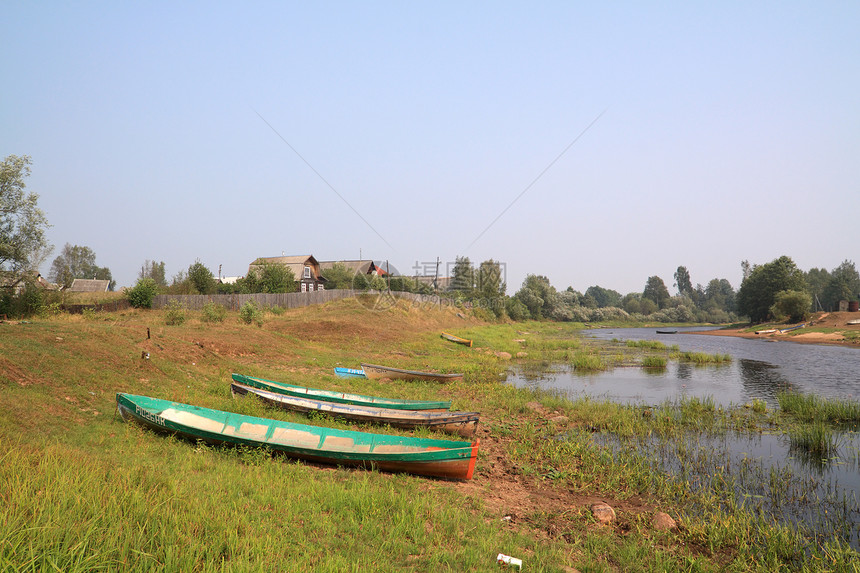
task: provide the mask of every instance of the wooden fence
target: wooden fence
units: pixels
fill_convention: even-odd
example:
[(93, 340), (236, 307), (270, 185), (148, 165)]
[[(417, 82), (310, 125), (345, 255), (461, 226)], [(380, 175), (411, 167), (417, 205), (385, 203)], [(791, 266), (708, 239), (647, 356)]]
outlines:
[[(331, 290), (287, 293), (259, 294), (184, 295), (157, 295), (153, 300), (152, 309), (162, 309), (172, 301), (177, 301), (181, 306), (190, 310), (201, 310), (206, 303), (213, 302), (230, 310), (238, 310), (249, 301), (253, 301), (263, 308), (281, 307), (286, 308), (297, 308), (365, 295), (372, 297), (386, 297), (389, 293), (380, 293), (371, 291), (345, 290)], [(425, 302), (425, 297), (411, 293), (401, 292), (392, 292), (393, 298), (409, 300), (411, 302)]]

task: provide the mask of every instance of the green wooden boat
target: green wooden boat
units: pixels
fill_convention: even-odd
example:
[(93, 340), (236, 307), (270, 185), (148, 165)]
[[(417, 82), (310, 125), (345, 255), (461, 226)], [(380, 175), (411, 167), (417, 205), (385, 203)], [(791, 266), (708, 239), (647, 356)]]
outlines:
[(479, 412), (400, 410), (350, 404), (342, 404), (305, 397), (290, 396), (240, 384), (234, 381), (231, 385), (231, 391), (234, 396), (252, 394), (269, 405), (281, 409), (300, 412), (306, 414), (319, 413), (337, 418), (368, 423), (386, 424), (391, 426), (410, 429), (421, 427), (460, 435), (464, 437), (471, 437), (475, 434), (480, 417)]
[(324, 390), (314, 389), (233, 373), (232, 377), (233, 381), (248, 386), (282, 394), (339, 403), (369, 406), (399, 410), (448, 410), (451, 406), (451, 401), (432, 401), (400, 399), (392, 399)]
[(121, 393), (116, 394), (119, 413), (124, 420), (137, 422), (147, 428), (213, 444), (225, 444), (267, 448), (291, 457), (328, 464), (358, 466), (394, 472), (404, 472), (433, 477), (464, 480), (471, 479), (474, 471), (479, 441), (471, 442), (419, 438), (334, 429), (286, 422), (237, 414), (154, 398)]

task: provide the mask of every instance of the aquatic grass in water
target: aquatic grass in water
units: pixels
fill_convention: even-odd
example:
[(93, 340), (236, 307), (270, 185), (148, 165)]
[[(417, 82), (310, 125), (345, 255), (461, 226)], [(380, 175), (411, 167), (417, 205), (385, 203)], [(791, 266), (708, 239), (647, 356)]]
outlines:
[(646, 356), (642, 358), (642, 366), (646, 368), (651, 368), (658, 369), (666, 368), (667, 364), (667, 359), (663, 356)]
[(837, 447), (832, 430), (819, 421), (808, 425), (803, 425), (799, 427), (790, 429), (789, 434), (790, 444), (792, 449), (801, 450), (818, 457), (820, 459), (825, 459), (834, 455), (836, 451)]
[(850, 400), (830, 399), (810, 394), (805, 394), (789, 391), (782, 391), (777, 393), (777, 400), (782, 411), (804, 421), (811, 421), (818, 420), (836, 423), (856, 424), (860, 422), (860, 402)]
[(587, 352), (576, 352), (572, 358), (571, 363), (575, 370), (586, 371), (590, 372), (606, 370), (608, 366), (605, 360), (600, 355)]
[(667, 348), (665, 344), (659, 341), (645, 340), (626, 340), (626, 347), (637, 348), (646, 348), (656, 350), (664, 350)]
[(732, 359), (730, 355), (726, 354), (709, 354), (701, 352), (682, 352), (678, 354), (678, 360), (685, 362), (690, 362), (698, 365), (711, 364), (718, 364), (730, 362)]

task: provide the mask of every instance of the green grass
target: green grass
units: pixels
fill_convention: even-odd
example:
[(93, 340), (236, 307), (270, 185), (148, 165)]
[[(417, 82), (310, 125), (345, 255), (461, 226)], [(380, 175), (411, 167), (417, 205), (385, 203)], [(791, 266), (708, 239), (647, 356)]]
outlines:
[(651, 368), (655, 369), (666, 368), (668, 360), (663, 356), (657, 356), (651, 355), (649, 356), (644, 356), (642, 359), (642, 366), (646, 368)]
[(806, 424), (792, 428), (789, 432), (790, 445), (794, 449), (798, 449), (823, 459), (827, 458), (832, 456), (836, 450), (836, 444), (832, 430), (820, 421), (810, 424)]
[(804, 422), (821, 421), (835, 423), (855, 424), (860, 422), (860, 402), (851, 400), (829, 399), (812, 394), (805, 394), (789, 391), (782, 391), (777, 393), (777, 399), (782, 411)]
[(726, 354), (711, 354), (700, 352), (680, 352), (678, 355), (678, 359), (683, 362), (690, 362), (698, 365), (713, 364), (722, 364), (730, 362), (732, 359), (730, 355)]
[[(693, 571), (850, 570), (858, 555), (838, 540), (822, 551), (801, 534), (762, 519), (733, 501), (731, 477), (712, 470), (713, 480), (692, 490), (690, 481), (659, 468), (644, 443), (657, 443), (700, 466), (706, 454), (687, 441), (698, 435), (756, 431), (782, 424), (776, 413), (716, 407), (712, 399), (692, 398), (645, 408), (592, 399), (571, 400), (562, 395), (498, 383), (509, 363), (493, 352), (527, 350), (529, 362), (565, 356), (564, 363), (604, 368), (626, 361), (639, 361), (650, 350), (578, 338), (579, 326), (548, 323), (482, 325), (451, 310), (431, 311), (400, 308), (375, 313), (350, 300), (327, 305), (266, 315), (263, 325), (243, 323), (235, 310), (214, 323), (192, 310), (184, 324), (165, 325), (159, 312), (96, 313), (91, 319), (59, 317), (18, 325), (0, 325), (0, 558), (0, 570), (125, 571), (307, 570), (324, 571), (495, 571), (498, 552), (522, 558), (528, 571), (561, 571), (570, 566), (583, 571)], [(115, 391), (127, 391), (248, 414), (352, 429), (370, 429), (320, 417), (311, 418), (267, 409), (256, 400), (230, 398), (227, 381), (232, 371), (309, 386), (393, 397), (452, 400), (456, 409), (482, 411), (481, 446), (475, 479), (465, 485), (413, 476), (313, 465), (254, 450), (215, 448), (153, 434), (115, 416)], [(354, 366), (361, 361), (466, 373), (465, 381), (447, 385), (336, 378), (331, 370), (334, 365)], [(597, 529), (588, 510), (588, 500), (607, 499), (619, 509), (619, 525)], [(671, 533), (653, 532), (647, 521), (655, 508), (680, 518), (683, 528)], [(441, 329), (474, 339), (472, 350), (441, 340)], [(383, 429), (405, 435), (431, 435)]]

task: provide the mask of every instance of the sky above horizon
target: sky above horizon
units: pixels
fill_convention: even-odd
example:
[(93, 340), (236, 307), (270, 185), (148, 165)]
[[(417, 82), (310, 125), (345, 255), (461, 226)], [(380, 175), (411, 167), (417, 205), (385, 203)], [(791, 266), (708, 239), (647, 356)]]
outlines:
[(519, 289), (527, 273), (545, 275), (558, 290), (599, 286), (623, 293), (642, 291), (649, 276), (658, 275), (672, 291), (676, 267), (686, 265), (694, 285), (723, 277), (738, 289), (743, 259), (759, 265), (786, 254), (802, 269), (836, 267), (845, 259), (858, 262), (860, 182), (860, 2), (585, 3), (439, 2), (67, 3), (12, 1), (4, 4), (4, 32), (0, 40), (0, 157), (29, 154), (34, 162), (26, 190), (39, 194), (54, 251), (40, 268), (45, 276), (65, 243), (90, 247), (121, 287), (133, 285), (145, 260), (164, 261), (169, 279), (199, 259), (217, 276), (242, 276), (256, 257), (313, 254), (318, 260), (385, 259), (405, 274), (433, 274), (438, 257), (443, 275), (458, 256), (503, 262), (510, 295)]

